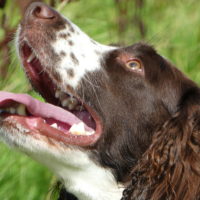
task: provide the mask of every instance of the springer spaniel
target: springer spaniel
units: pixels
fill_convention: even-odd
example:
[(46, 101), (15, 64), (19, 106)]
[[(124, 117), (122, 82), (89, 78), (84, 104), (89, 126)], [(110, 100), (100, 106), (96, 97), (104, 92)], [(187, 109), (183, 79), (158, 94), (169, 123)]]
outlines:
[(101, 45), (84, 34), (77, 26), (43, 3), (33, 3), (28, 8), (17, 32), (17, 49), (25, 71), (34, 89), (39, 92), (48, 103), (40, 102), (25, 94), (16, 94), (5, 92), (0, 92), (0, 136), (3, 141), (25, 153), (42, 163), (52, 170), (62, 182), (65, 189), (77, 197), (69, 197), (62, 189), (60, 199), (99, 200), (162, 200), (166, 199), (175, 200), (194, 200), (200, 198), (200, 89), (194, 82), (190, 80), (166, 59), (158, 54), (151, 46), (141, 43), (122, 48)]

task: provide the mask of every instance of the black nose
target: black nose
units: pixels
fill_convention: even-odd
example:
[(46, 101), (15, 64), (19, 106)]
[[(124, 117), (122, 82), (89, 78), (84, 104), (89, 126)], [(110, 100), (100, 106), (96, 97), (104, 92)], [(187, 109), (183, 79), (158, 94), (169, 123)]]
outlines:
[(56, 19), (60, 16), (55, 10), (43, 3), (39, 2), (35, 2), (31, 4), (30, 5), (27, 9), (25, 13), (25, 14), (24, 18), (26, 22), (30, 24), (31, 23), (37, 22), (39, 21), (45, 23), (45, 22), (48, 23), (55, 22)]

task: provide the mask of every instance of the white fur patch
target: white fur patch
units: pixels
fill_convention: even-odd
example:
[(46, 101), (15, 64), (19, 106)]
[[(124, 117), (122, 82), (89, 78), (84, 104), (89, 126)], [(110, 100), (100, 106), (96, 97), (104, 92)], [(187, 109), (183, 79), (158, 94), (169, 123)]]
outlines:
[[(74, 30), (72, 33), (67, 25), (66, 24), (66, 29), (61, 31), (57, 32), (57, 40), (52, 44), (53, 50), (54, 48), (55, 53), (59, 55), (62, 51), (66, 53), (66, 55), (62, 57), (60, 63), (58, 64), (57, 71), (61, 76), (63, 80), (63, 84), (65, 85), (67, 79), (67, 84), (68, 84), (75, 89), (79, 83), (79, 82), (84, 76), (87, 72), (90, 72), (98, 70), (101, 68), (101, 60), (104, 54), (109, 51), (110, 51), (116, 48), (111, 46), (102, 45), (95, 41), (90, 38), (75, 25), (70, 22), (70, 24)], [(74, 71), (74, 77), (72, 78), (68, 76), (67, 71), (69, 69)], [(60, 35), (66, 35), (70, 33), (70, 37), (64, 38), (60, 37)], [(72, 53), (75, 57), (76, 61), (74, 61), (72, 57), (71, 58)], [(69, 42), (72, 42), (72, 45), (69, 45)]]

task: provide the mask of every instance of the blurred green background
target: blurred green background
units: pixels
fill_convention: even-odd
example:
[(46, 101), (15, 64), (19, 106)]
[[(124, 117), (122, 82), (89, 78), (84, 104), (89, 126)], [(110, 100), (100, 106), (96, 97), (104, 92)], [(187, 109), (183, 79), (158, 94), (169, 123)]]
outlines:
[[(192, 79), (200, 84), (200, 1), (194, 0), (114, 0), (69, 0), (61, 1), (46, 0), (47, 3), (53, 6), (74, 22), (83, 30), (97, 41), (106, 44), (113, 44), (128, 45), (141, 40), (145, 41), (155, 46), (158, 52), (169, 59)], [(47, 199), (47, 194), (51, 187), (52, 175), (47, 169), (25, 156), (15, 151), (0, 143), (0, 200), (39, 200)], [(24, 8), (30, 0), (0, 0), (0, 90), (16, 92), (26, 92), (36, 97), (40, 98), (31, 88), (23, 73), (17, 58), (15, 51), (14, 33), (21, 17)]]

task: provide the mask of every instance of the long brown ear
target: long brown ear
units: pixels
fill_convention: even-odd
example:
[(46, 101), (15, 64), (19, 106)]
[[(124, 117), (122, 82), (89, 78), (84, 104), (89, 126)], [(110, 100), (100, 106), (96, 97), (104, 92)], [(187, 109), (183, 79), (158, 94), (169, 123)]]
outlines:
[(122, 200), (136, 200), (140, 199), (147, 200), (195, 200), (200, 198), (200, 96), (198, 95), (180, 106), (180, 110), (170, 119), (154, 134), (151, 145), (134, 169), (132, 173), (132, 181), (131, 183), (124, 192)]

